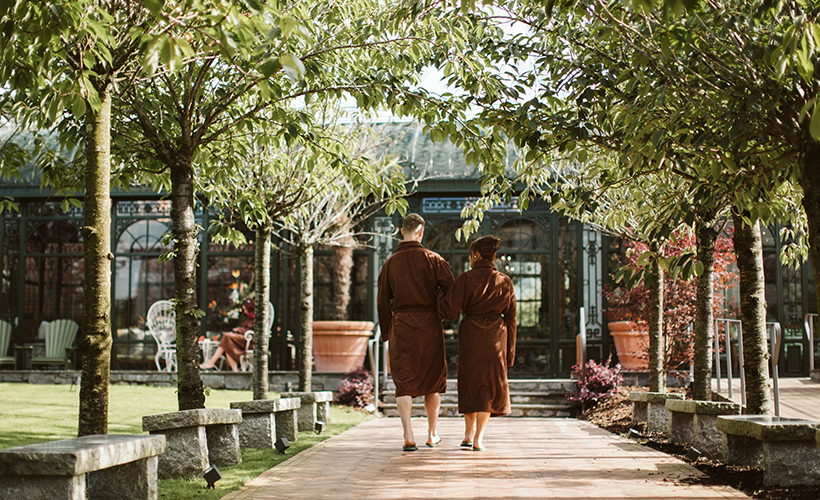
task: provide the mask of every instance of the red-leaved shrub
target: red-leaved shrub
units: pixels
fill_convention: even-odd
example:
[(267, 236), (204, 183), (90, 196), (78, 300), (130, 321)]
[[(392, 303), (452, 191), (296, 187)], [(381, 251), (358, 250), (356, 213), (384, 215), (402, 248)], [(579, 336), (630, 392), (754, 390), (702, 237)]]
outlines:
[(340, 385), (339, 390), (334, 397), (334, 403), (357, 408), (365, 408), (368, 404), (373, 404), (374, 400), (373, 392), (374, 388), (373, 379), (371, 373), (362, 367), (348, 373)]
[[(599, 364), (591, 359), (586, 362), (586, 377), (579, 380), (575, 391), (566, 395), (566, 399), (572, 402), (597, 404), (605, 400), (618, 393), (618, 388), (623, 382), (620, 364), (610, 367), (612, 355), (611, 354), (605, 363)], [(573, 372), (580, 373), (581, 369), (580, 365), (573, 365)]]

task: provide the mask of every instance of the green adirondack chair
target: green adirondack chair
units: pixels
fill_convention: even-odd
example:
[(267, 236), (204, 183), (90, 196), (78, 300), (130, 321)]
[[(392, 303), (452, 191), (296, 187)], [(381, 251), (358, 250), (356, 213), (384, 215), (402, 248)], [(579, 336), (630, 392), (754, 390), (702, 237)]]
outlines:
[(12, 326), (7, 321), (0, 320), (0, 365), (14, 364), (14, 356), (7, 356), (11, 336)]
[(68, 354), (73, 347), (77, 332), (79, 327), (73, 320), (63, 319), (50, 322), (45, 328), (44, 334), (45, 338), (45, 357), (32, 357), (32, 365), (61, 365), (66, 369), (71, 369), (71, 360)]

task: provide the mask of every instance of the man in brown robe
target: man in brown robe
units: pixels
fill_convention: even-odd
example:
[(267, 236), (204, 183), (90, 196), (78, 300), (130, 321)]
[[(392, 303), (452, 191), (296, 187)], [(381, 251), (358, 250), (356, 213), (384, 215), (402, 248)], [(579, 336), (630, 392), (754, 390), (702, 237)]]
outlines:
[(449, 265), (442, 257), (421, 245), (424, 229), (424, 219), (417, 214), (408, 214), (404, 219), (401, 232), (404, 239), (383, 266), (378, 281), (377, 309), (382, 333), (382, 340), (389, 341), (389, 359), (391, 374), (396, 387), (396, 399), (404, 434), (404, 451), (417, 450), (411, 424), (412, 397), (423, 396), (428, 422), (428, 433), (427, 446), (436, 447), (442, 439), (436, 431), (441, 398), (440, 394), (446, 391), (447, 369), (442, 325), (437, 309), (437, 289), (447, 292), (454, 281)]

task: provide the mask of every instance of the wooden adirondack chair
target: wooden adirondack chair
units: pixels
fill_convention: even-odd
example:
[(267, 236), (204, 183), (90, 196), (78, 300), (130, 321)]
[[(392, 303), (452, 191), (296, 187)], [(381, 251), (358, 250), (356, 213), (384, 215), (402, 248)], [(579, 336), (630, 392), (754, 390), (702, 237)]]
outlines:
[[(245, 352), (239, 355), (240, 371), (248, 371), (252, 369), (253, 361), (253, 349), (249, 349), (254, 336), (253, 330), (247, 330), (244, 335), (246, 340)], [(274, 306), (269, 301), (267, 309), (266, 321), (264, 326), (266, 332), (270, 333), (273, 324), (274, 316)]]
[(70, 353), (73, 349), (74, 344), (77, 332), (79, 328), (78, 324), (71, 320), (67, 319), (62, 319), (53, 321), (46, 325), (44, 333), (45, 341), (45, 356), (40, 357), (36, 356), (32, 358), (32, 365), (61, 365), (66, 369), (71, 369), (71, 364)]
[(7, 321), (0, 320), (0, 365), (14, 364), (14, 356), (7, 356), (11, 336), (12, 326)]
[(158, 370), (162, 371), (161, 359), (165, 360), (165, 370), (170, 372), (175, 371), (177, 366), (176, 347), (175, 343), (176, 337), (175, 311), (173, 302), (169, 300), (160, 300), (151, 305), (147, 313), (146, 324), (151, 334), (157, 343), (157, 353), (155, 357), (155, 362)]

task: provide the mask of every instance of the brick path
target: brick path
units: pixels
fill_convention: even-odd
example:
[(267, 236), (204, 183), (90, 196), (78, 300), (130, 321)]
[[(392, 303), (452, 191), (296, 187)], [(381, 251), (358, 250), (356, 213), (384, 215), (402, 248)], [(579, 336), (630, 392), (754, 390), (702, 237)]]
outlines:
[[(820, 384), (808, 378), (779, 378), (778, 382), (780, 394), (780, 413), (782, 417), (807, 419), (817, 421), (820, 417)], [(732, 378), (733, 396), (731, 400), (737, 403), (741, 403), (740, 378)], [(728, 399), (727, 379), (724, 377), (721, 381), (721, 395)], [(715, 392), (717, 388), (716, 379), (712, 379), (712, 388)]]
[(415, 434), (422, 446), (417, 452), (401, 452), (401, 430), (398, 418), (383, 418), (367, 422), (314, 446), (264, 473), (239, 490), (226, 495), (222, 500), (275, 499), (391, 500), (396, 499), (535, 499), (626, 498), (643, 500), (677, 498), (694, 499), (749, 498), (728, 487), (687, 484), (685, 480), (701, 474), (696, 469), (673, 457), (612, 434), (588, 423), (572, 419), (539, 419), (499, 418), (491, 420), (485, 439), (486, 452), (475, 452), (459, 447), (464, 423), (458, 418), (442, 418), (439, 429), (444, 439), (442, 445), (432, 450), (422, 445), (426, 432), (426, 419), (413, 420)]

